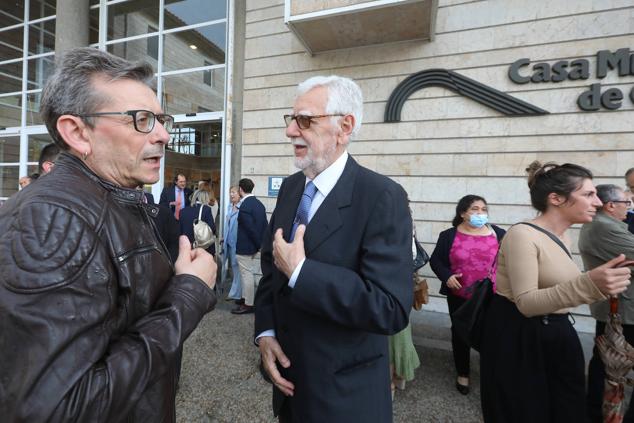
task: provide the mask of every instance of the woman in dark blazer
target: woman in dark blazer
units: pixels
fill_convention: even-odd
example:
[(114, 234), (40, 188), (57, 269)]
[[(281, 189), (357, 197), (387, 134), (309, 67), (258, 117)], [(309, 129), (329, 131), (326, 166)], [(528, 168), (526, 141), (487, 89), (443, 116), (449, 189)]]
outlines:
[[(475, 195), (467, 195), (460, 199), (456, 207), (456, 212), (451, 228), (441, 232), (430, 260), (430, 264), (432, 269), (441, 282), (440, 294), (447, 296), (448, 307), (451, 316), (470, 296), (470, 286), (476, 281), (488, 276), (497, 254), (499, 243), (506, 232), (497, 226), (488, 224), (488, 208), (485, 198)], [(457, 336), (452, 326), (452, 348), (457, 374), (456, 388), (461, 394), (465, 395), (469, 393), (470, 354), (470, 347)], [(492, 272), (492, 281), (496, 273)]]
[[(198, 219), (200, 207), (203, 207), (201, 219), (209, 225), (215, 235), (217, 234), (213, 216), (212, 208), (209, 204), (211, 198), (209, 192), (203, 189), (203, 190), (196, 190), (192, 196), (191, 206), (185, 207), (180, 213), (180, 217), (179, 222), (181, 235), (186, 235), (192, 244), (194, 241), (193, 222)], [(205, 250), (214, 256), (215, 253), (215, 243), (213, 243)]]

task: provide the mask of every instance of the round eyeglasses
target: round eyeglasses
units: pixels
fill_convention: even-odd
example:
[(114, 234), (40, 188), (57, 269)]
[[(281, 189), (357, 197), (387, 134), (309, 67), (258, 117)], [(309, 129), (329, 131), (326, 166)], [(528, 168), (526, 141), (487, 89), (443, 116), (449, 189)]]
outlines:
[(161, 123), (161, 124), (168, 133), (172, 130), (174, 123), (174, 117), (167, 114), (156, 114), (147, 110), (130, 110), (123, 112), (100, 112), (84, 114), (70, 113), (72, 115), (80, 117), (95, 117), (113, 115), (118, 115), (131, 116), (133, 119), (133, 124), (136, 131), (143, 133), (150, 133), (154, 128), (156, 120)]

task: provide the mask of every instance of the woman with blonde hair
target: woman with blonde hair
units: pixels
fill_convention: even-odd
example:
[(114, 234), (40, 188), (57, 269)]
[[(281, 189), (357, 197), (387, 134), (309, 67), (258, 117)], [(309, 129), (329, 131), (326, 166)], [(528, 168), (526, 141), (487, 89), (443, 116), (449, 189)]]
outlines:
[[(191, 205), (181, 210), (179, 222), (181, 235), (186, 235), (192, 244), (194, 241), (194, 232), (193, 227), (194, 221), (198, 219), (200, 214), (200, 219), (208, 224), (215, 236), (217, 235), (216, 228), (214, 221), (210, 204), (211, 198), (209, 192), (203, 189), (194, 192), (192, 196)], [(215, 253), (215, 243), (213, 243), (205, 250), (214, 256)], [(202, 211), (200, 210), (202, 206)]]

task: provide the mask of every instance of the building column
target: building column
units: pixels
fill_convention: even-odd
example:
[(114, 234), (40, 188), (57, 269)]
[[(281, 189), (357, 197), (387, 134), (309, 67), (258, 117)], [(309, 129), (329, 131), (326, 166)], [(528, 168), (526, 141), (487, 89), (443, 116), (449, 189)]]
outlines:
[(59, 58), (67, 51), (77, 47), (84, 47), (89, 45), (89, 0), (65, 0), (57, 2), (56, 13), (55, 52), (55, 57)]

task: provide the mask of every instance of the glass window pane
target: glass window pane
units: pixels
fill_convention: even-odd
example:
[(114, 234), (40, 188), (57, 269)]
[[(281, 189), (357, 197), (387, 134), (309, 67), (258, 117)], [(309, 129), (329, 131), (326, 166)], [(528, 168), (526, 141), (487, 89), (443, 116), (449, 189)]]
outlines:
[[(0, 136), (0, 163), (15, 163), (19, 162), (19, 158), (20, 140), (19, 136)], [(17, 180), (16, 183), (17, 186)]]
[(0, 32), (0, 49), (0, 61), (21, 58), (23, 55), (23, 26), (9, 30)]
[(49, 20), (47, 21), (39, 22), (35, 24), (29, 25), (29, 55), (39, 54), (53, 52), (55, 48), (55, 20)]
[(0, 13), (0, 28), (13, 25), (24, 22), (24, 15), (25, 11), (24, 6), (24, 1), (19, 1), (6, 1), (2, 3), (2, 13)]
[(39, 125), (43, 124), (43, 120), (41, 119), (39, 111), (40, 109), (41, 93), (32, 93), (27, 95), (27, 114), (26, 118), (27, 122), (27, 125)]
[(224, 108), (224, 68), (207, 71), (212, 73), (211, 78), (213, 82), (212, 86), (205, 83), (205, 71), (201, 71), (163, 77), (163, 97), (162, 106), (166, 113), (174, 114), (197, 113), (215, 111), (222, 111)]
[(40, 57), (42, 58), (31, 59), (27, 61), (27, 71), (28, 75), (27, 88), (28, 90), (39, 89), (43, 88), (45, 82), (52, 74), (54, 70), (54, 56)]
[(29, 20), (33, 20), (49, 16), (56, 15), (56, 0), (30, 0), (29, 15)]
[[(9, 197), (14, 194), (19, 190), (18, 180), (19, 180), (19, 166), (4, 166), (0, 168), (0, 197)], [(1, 145), (0, 147), (0, 155), (1, 153)], [(0, 137), (0, 143), (2, 140)]]
[[(28, 154), (28, 161), (33, 162), (38, 162), (40, 154), (43, 147), (53, 142), (53, 141), (48, 133), (47, 134), (29, 135)], [(33, 170), (29, 169), (29, 174), (39, 171), (38, 170), (36, 165)]]
[(220, 19), (226, 18), (226, 0), (174, 0), (172, 1), (166, 1), (164, 17), (164, 28), (169, 29)]
[[(159, 36), (153, 36), (151, 37), (138, 39), (119, 43), (111, 44), (107, 46), (107, 51), (118, 56), (131, 61), (138, 61), (142, 60), (151, 64), (154, 68), (155, 71), (157, 66), (157, 61), (154, 57), (154, 51), (153, 49), (154, 43), (152, 39), (157, 39)], [(157, 41), (155, 45), (159, 45)]]
[(23, 62), (22, 61), (1, 65), (0, 66), (0, 94), (5, 93), (13, 92), (17, 92), (22, 90), (22, 66)]
[[(0, 129), (9, 127), (21, 126), (21, 95), (15, 95), (13, 96), (0, 97)], [(0, 156), (0, 162), (3, 161)]]
[(159, 0), (132, 0), (123, 3), (119, 3), (108, 6), (108, 40), (124, 38), (137, 35), (146, 34), (153, 28), (158, 28), (159, 16)]
[(99, 39), (99, 9), (97, 8), (95, 9), (90, 9), (89, 14), (89, 44), (98, 43)]
[(164, 70), (168, 71), (179, 69), (184, 69), (203, 66), (207, 64), (220, 64), (225, 63), (225, 23), (189, 30), (166, 34), (164, 45)]

